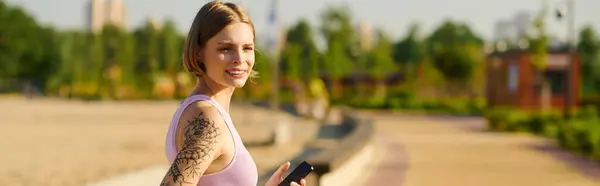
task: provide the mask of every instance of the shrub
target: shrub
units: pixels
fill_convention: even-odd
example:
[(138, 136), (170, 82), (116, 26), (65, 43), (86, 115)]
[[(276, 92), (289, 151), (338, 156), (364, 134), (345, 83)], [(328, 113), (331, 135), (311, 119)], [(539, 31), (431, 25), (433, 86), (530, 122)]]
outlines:
[[(556, 126), (560, 121), (561, 123), (562, 117), (561, 112), (553, 111), (549, 111), (547, 112), (535, 112), (531, 114), (531, 118), (527, 124), (527, 130), (535, 134), (544, 134), (546, 131), (547, 133), (546, 128), (556, 128), (550, 126)], [(551, 130), (553, 129), (548, 129)]]
[(579, 152), (583, 154), (597, 159), (600, 158), (600, 121), (598, 118), (590, 119), (575, 118), (566, 122), (561, 125), (557, 138), (560, 145), (567, 149), (573, 150)]

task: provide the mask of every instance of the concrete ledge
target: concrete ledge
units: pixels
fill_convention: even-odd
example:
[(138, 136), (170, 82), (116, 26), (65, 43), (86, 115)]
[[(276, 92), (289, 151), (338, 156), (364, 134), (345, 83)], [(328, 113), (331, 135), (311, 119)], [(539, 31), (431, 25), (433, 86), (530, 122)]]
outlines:
[(357, 153), (349, 159), (342, 165), (332, 172), (324, 174), (319, 181), (321, 186), (335, 186), (344, 185), (349, 186), (354, 185), (358, 185), (359, 179), (363, 178), (365, 173), (364, 170), (367, 170), (365, 166), (369, 164), (373, 161), (374, 153), (374, 146), (372, 143), (368, 143)]
[(315, 172), (307, 179), (308, 185), (323, 186), (351, 185), (362, 173), (361, 172), (369, 163), (373, 157), (374, 147), (372, 144), (374, 128), (371, 119), (359, 116), (356, 112), (350, 109), (343, 109), (343, 125), (348, 125), (350, 128), (350, 132), (341, 138), (338, 145), (330, 148), (324, 149), (317, 153), (308, 157), (307, 161), (315, 167)]

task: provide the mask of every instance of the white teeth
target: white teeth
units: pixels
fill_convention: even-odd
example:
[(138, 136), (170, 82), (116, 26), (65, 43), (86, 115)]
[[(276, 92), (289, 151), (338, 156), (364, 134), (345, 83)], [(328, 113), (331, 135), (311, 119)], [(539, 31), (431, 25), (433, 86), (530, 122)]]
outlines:
[(244, 73), (246, 71), (226, 71), (230, 74), (235, 75), (240, 75)]

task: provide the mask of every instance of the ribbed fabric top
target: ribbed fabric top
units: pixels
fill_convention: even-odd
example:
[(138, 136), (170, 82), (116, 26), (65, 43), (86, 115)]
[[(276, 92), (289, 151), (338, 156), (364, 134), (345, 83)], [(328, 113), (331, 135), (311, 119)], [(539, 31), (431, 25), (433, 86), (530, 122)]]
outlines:
[(176, 146), (176, 133), (178, 124), (183, 111), (191, 104), (198, 101), (206, 101), (216, 108), (224, 120), (234, 140), (235, 151), (234, 153), (233, 160), (222, 170), (215, 173), (202, 175), (199, 181), (198, 185), (203, 186), (256, 186), (258, 179), (258, 173), (256, 165), (247, 149), (244, 145), (239, 134), (235, 128), (228, 112), (217, 102), (205, 95), (194, 95), (185, 99), (178, 107), (173, 117), (166, 136), (166, 153), (169, 163), (172, 163), (178, 154)]

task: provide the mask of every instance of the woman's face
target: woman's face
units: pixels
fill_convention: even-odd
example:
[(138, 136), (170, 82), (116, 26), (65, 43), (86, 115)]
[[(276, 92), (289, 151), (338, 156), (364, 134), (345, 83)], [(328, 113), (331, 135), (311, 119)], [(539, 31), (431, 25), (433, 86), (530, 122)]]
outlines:
[(206, 75), (214, 82), (222, 86), (240, 88), (244, 86), (247, 80), (255, 62), (254, 43), (254, 37), (252, 28), (247, 23), (235, 23), (227, 26), (212, 38), (208, 40), (203, 49), (203, 62), (206, 67)]

